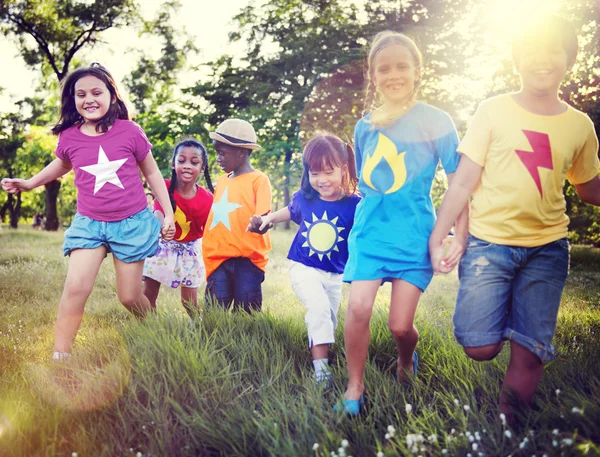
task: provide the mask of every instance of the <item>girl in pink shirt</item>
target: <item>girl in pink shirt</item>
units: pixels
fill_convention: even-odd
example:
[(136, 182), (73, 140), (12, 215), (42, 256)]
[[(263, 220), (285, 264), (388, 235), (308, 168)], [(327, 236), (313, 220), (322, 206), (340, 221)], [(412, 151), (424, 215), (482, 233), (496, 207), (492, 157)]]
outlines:
[(77, 193), (77, 213), (69, 229), (65, 232), (63, 250), (69, 257), (68, 271), (62, 296), (59, 303), (53, 359), (59, 360), (69, 356), (82, 319), (86, 300), (91, 292), (101, 264), (108, 252), (112, 252), (116, 273), (116, 288), (120, 302), (137, 317), (143, 317), (152, 307), (142, 292), (141, 276), (145, 259), (157, 252), (160, 224), (149, 209), (140, 175), (140, 170), (164, 209), (163, 239), (171, 239), (175, 232), (173, 216), (166, 187), (151, 152), (151, 145), (142, 129), (129, 119), (128, 110), (120, 95), (113, 77), (100, 64), (94, 63), (90, 67), (77, 69), (67, 76), (62, 87), (60, 119), (51, 132), (59, 136), (55, 160), (30, 179), (2, 179), (2, 189), (12, 193), (30, 190), (55, 180), (74, 168)]

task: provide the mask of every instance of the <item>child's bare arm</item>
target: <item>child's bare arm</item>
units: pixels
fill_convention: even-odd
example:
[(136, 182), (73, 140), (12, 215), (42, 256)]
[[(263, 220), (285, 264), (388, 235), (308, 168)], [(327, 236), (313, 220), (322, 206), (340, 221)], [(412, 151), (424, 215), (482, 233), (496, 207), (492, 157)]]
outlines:
[(593, 179), (585, 183), (575, 185), (576, 192), (582, 201), (591, 205), (600, 206), (600, 177), (596, 175)]
[(53, 181), (67, 173), (72, 169), (72, 164), (68, 161), (57, 158), (38, 173), (31, 178), (26, 180), (17, 178), (5, 178), (1, 180), (1, 185), (4, 190), (10, 193), (17, 193), (23, 191), (28, 191), (52, 181)]

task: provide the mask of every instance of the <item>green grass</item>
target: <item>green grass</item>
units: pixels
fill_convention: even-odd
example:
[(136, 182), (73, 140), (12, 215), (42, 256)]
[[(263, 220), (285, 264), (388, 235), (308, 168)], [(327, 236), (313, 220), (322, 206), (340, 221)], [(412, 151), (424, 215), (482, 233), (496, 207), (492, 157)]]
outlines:
[(314, 387), (303, 319), (303, 307), (290, 289), (285, 256), (294, 233), (277, 230), (273, 233), (274, 246), (264, 286), (264, 313), (252, 317), (209, 309), (191, 326), (179, 302), (178, 291), (161, 290), (158, 313), (139, 323), (117, 301), (111, 257), (106, 258), (89, 301), (71, 360), (67, 364), (50, 362), (54, 333), (54, 322), (67, 264), (61, 253), (62, 234), (26, 230), (0, 232), (0, 456), (122, 456), (321, 456), (340, 455), (341, 440), (348, 440), (345, 456), (441, 455), (472, 456), (543, 456), (600, 455), (600, 251), (582, 247), (572, 249), (572, 269), (564, 294), (555, 341), (559, 357), (547, 367), (533, 410), (523, 410), (519, 427), (507, 433), (498, 416), (496, 402), (508, 355), (506, 350), (493, 362), (479, 363), (468, 360), (453, 338), (451, 320), (457, 286), (457, 276), (436, 277), (422, 299), (415, 320), (421, 336), (418, 348), (421, 360), (418, 379), (413, 385), (401, 386), (393, 382), (396, 352), (386, 324), (389, 286), (382, 287), (374, 313), (369, 360), (366, 370), (367, 413), (355, 419), (334, 413), (332, 406), (343, 394), (346, 378), (342, 333), (347, 300), (343, 298), (336, 344), (331, 349), (335, 383), (330, 390)]

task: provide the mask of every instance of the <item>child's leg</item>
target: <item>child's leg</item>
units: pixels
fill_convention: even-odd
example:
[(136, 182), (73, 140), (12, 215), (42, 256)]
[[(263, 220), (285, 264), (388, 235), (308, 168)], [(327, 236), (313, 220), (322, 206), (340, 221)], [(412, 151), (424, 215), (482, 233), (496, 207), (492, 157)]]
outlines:
[(101, 264), (107, 252), (105, 247), (99, 247), (94, 249), (76, 249), (71, 251), (68, 264), (68, 270), (62, 296), (59, 304), (56, 325), (54, 350), (59, 352), (70, 353), (83, 316), (85, 303), (91, 292)]
[(262, 290), (261, 285), (265, 277), (264, 272), (254, 265), (250, 259), (243, 257), (235, 258), (234, 275), (235, 273), (234, 290), (234, 305), (236, 309), (241, 307), (248, 313), (261, 311), (262, 307)]
[(388, 325), (396, 344), (398, 351), (398, 380), (401, 381), (406, 377), (404, 369), (413, 374), (413, 355), (419, 336), (418, 332), (414, 325), (414, 318), (419, 299), (422, 293), (421, 289), (410, 283), (399, 279), (394, 279), (392, 283), (392, 291)]
[(129, 263), (124, 262), (113, 256), (116, 274), (116, 284), (117, 294), (120, 301), (132, 314), (139, 318), (143, 318), (146, 313), (153, 310), (149, 300), (142, 292), (142, 283), (141, 279), (143, 270), (144, 260)]
[(181, 286), (181, 301), (186, 311), (189, 315), (193, 317), (200, 309), (198, 305), (197, 296), (197, 288), (185, 287)]
[(369, 281), (355, 281), (351, 283), (349, 296), (348, 309), (344, 330), (344, 337), (349, 379), (345, 396), (345, 400), (359, 400), (364, 391), (364, 381), (363, 377), (367, 356), (370, 337), (370, 330), (369, 326), (376, 294), (381, 284), (381, 280), (371, 280)]
[(143, 293), (147, 298), (153, 311), (156, 309), (156, 301), (158, 296), (161, 283), (151, 278), (147, 277), (143, 280), (143, 285), (142, 287)]
[(544, 364), (540, 359), (529, 350), (513, 341), (511, 343), (511, 353), (510, 360), (501, 390), (499, 406), (501, 411), (507, 415), (510, 415), (512, 411), (511, 403), (511, 395), (516, 394), (521, 400), (527, 404), (531, 404), (542, 376), (544, 369)]
[(234, 279), (233, 270), (233, 261), (236, 259), (227, 259), (215, 270), (207, 278), (207, 283), (205, 291), (205, 298), (208, 305), (214, 303), (227, 310), (231, 307), (234, 297), (233, 283)]
[(511, 356), (501, 393), (500, 407), (503, 412), (510, 413), (510, 391), (517, 395), (519, 399), (528, 404), (532, 402), (543, 372), (543, 365), (554, 358), (554, 350), (552, 344), (562, 292), (567, 275), (569, 262), (568, 245), (567, 240), (558, 241), (534, 248), (522, 248), (524, 253), (521, 259), (521, 266), (515, 279), (510, 316), (504, 336), (511, 341)]

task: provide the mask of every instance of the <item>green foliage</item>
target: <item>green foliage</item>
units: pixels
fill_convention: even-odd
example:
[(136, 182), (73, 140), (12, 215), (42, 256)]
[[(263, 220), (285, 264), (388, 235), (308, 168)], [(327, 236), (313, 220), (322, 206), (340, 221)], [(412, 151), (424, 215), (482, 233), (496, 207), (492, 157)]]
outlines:
[(125, 84), (129, 91), (130, 97), (139, 113), (155, 112), (160, 111), (162, 106), (173, 101), (174, 92), (177, 82), (178, 73), (183, 68), (187, 58), (189, 59), (197, 50), (190, 38), (170, 24), (171, 17), (176, 17), (180, 4), (175, 1), (169, 1), (162, 4), (156, 18), (150, 21), (142, 21), (142, 28), (138, 35), (160, 37), (162, 44), (160, 57), (155, 59), (145, 55), (141, 56), (138, 65), (125, 80)]
[[(508, 354), (505, 350), (496, 360), (479, 364), (468, 359), (452, 337), (451, 320), (457, 286), (456, 275), (435, 278), (422, 298), (415, 318), (420, 334), (418, 349), (421, 358), (419, 376), (412, 385), (399, 385), (392, 379), (396, 366), (396, 349), (387, 327), (390, 287), (382, 287), (375, 305), (366, 373), (367, 407), (364, 415), (351, 419), (335, 413), (332, 406), (342, 398), (347, 378), (343, 348), (344, 298), (330, 359), (335, 379), (331, 390), (315, 387), (303, 319), (304, 309), (288, 285), (286, 253), (293, 233), (277, 229), (273, 233), (274, 246), (264, 285), (265, 312), (252, 317), (208, 308), (191, 324), (179, 303), (179, 290), (160, 290), (159, 311), (144, 322), (134, 321), (117, 301), (114, 291), (114, 270), (109, 255), (98, 276), (70, 362), (50, 362), (57, 304), (67, 266), (61, 251), (62, 234), (21, 230), (0, 232), (0, 428), (0, 456), (12, 456), (129, 455), (182, 456), (329, 456), (347, 444), (344, 454), (357, 456), (396, 455), (461, 456), (482, 452), (489, 456), (598, 455), (600, 440), (600, 354), (597, 335), (600, 330), (599, 270), (588, 266), (598, 264), (599, 251), (583, 247), (574, 248), (573, 261), (580, 266), (571, 273), (559, 316), (555, 341), (559, 357), (546, 368), (533, 409), (521, 411), (517, 428), (508, 430), (499, 418), (496, 404)], [(593, 295), (585, 299), (576, 295), (586, 277), (594, 279), (585, 285)]]
[[(0, 31), (9, 36), (14, 36), (20, 52), (27, 64), (31, 66), (47, 63), (60, 81), (68, 73), (71, 61), (75, 55), (82, 47), (93, 45), (98, 41), (98, 34), (112, 27), (126, 24), (132, 19), (136, 5), (133, 0), (96, 0), (92, 2), (72, 0), (3, 0), (0, 4)], [(26, 39), (27, 34), (35, 40), (35, 45)]]

